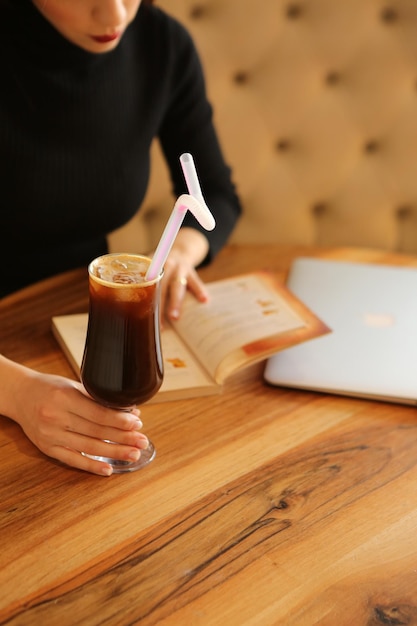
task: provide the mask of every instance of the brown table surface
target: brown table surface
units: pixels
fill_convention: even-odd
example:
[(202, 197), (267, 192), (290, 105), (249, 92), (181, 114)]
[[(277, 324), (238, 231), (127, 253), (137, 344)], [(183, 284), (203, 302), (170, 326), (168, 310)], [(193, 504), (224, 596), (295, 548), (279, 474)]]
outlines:
[[(67, 468), (42, 455), (10, 420), (0, 416), (0, 537), (0, 623), (40, 625), (204, 625), (365, 626), (417, 624), (417, 414), (415, 408), (330, 395), (267, 387), (262, 380), (263, 364), (257, 364), (228, 380), (221, 395), (145, 406), (142, 410), (144, 430), (157, 445), (157, 458), (146, 469), (130, 474), (103, 478)], [(74, 376), (50, 332), (50, 316), (87, 310), (86, 271), (80, 270), (40, 283), (0, 302), (0, 353), (39, 370)], [(369, 250), (260, 246), (229, 246), (202, 275), (206, 281), (255, 269), (271, 269), (284, 278), (292, 257), (304, 254), (338, 259), (417, 266), (417, 258)]]

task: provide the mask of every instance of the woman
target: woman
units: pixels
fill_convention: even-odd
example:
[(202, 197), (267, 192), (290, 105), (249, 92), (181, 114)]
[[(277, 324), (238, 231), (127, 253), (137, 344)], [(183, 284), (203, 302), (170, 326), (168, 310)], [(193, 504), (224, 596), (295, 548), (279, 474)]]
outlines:
[[(150, 144), (158, 136), (169, 168), (175, 197), (186, 191), (178, 157), (187, 151), (194, 155), (206, 201), (215, 216), (217, 228), (209, 234), (188, 214), (165, 265), (163, 296), (165, 315), (177, 318), (186, 287), (201, 301), (207, 296), (195, 268), (210, 261), (225, 243), (241, 211), (213, 126), (211, 108), (207, 100), (201, 67), (191, 38), (179, 23), (144, 0), (4, 0), (0, 6), (4, 34), (0, 40), (0, 66), (2, 81), (0, 100), (0, 160), (2, 164), (1, 233), (3, 258), (9, 261), (0, 268), (0, 295), (4, 295), (42, 278), (75, 267), (87, 265), (91, 259), (106, 251), (106, 235), (130, 219), (142, 202), (148, 181)], [(109, 475), (112, 467), (81, 455), (81, 450), (92, 455), (111, 456), (123, 460), (136, 458), (147, 444), (136, 407), (129, 415), (94, 404), (80, 384), (65, 378), (41, 374), (0, 357), (0, 413), (18, 422), (32, 442), (45, 453), (69, 465), (101, 475)]]

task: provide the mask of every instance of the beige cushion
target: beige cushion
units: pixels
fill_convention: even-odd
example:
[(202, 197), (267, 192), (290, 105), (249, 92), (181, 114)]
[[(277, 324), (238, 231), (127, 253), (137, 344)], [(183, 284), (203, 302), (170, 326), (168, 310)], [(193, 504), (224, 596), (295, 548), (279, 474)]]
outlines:
[[(231, 240), (237, 242), (277, 242), (334, 245), (361, 245), (417, 253), (417, 2), (413, 0), (304, 0), (285, 2), (281, 0), (160, 0), (156, 3), (187, 25), (199, 49), (205, 70), (210, 98), (214, 106), (216, 124), (227, 161), (231, 165), (244, 208), (244, 215)], [(167, 172), (158, 148), (155, 144), (150, 187), (143, 208), (127, 227), (110, 236), (111, 247), (147, 251), (156, 244), (173, 205)]]

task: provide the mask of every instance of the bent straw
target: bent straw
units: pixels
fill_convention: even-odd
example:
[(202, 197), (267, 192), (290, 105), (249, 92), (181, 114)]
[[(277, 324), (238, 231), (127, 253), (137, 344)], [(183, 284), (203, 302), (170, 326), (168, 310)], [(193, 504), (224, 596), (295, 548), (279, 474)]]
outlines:
[(183, 153), (180, 157), (180, 161), (187, 186), (189, 194), (190, 195), (197, 199), (205, 210), (205, 212), (202, 216), (203, 220), (199, 220), (200, 224), (207, 230), (212, 230), (215, 226), (215, 221), (205, 202), (201, 189), (194, 162), (192, 155), (189, 153)]
[(197, 199), (187, 194), (182, 194), (177, 200), (175, 204), (170, 217), (166, 225), (154, 255), (147, 271), (145, 279), (149, 281), (153, 280), (159, 276), (162, 270), (180, 227), (188, 209), (205, 229), (207, 227), (204, 225), (212, 221), (208, 219), (208, 214), (212, 219), (213, 224), (214, 220), (207, 206), (203, 206)]

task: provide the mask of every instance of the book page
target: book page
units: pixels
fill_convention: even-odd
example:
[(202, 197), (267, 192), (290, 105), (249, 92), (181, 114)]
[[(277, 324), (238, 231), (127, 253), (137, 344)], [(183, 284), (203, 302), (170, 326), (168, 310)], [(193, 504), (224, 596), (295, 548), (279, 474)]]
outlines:
[[(214, 386), (217, 387), (215, 382), (201, 366), (187, 348), (172, 328), (165, 326), (161, 334), (163, 359), (164, 363), (164, 379), (159, 393), (171, 392), (175, 390), (186, 389), (190, 392), (194, 389), (195, 390), (207, 389)], [(189, 393), (189, 397), (193, 394)]]
[[(191, 397), (201, 395), (209, 395), (220, 392), (218, 385), (209, 375), (204, 368), (187, 348), (181, 339), (170, 326), (166, 326), (161, 334), (162, 349), (164, 365), (164, 376), (162, 385), (156, 396), (147, 402), (150, 403), (177, 397)], [(52, 318), (52, 330), (58, 342), (77, 376), (79, 377), (85, 342), (88, 319), (88, 313), (58, 316)], [(182, 392), (187, 389), (186, 395)]]
[(274, 289), (271, 282), (262, 278), (262, 274), (250, 274), (244, 276), (227, 279), (208, 284), (209, 298), (208, 303), (199, 303), (189, 295), (185, 298), (180, 319), (172, 324), (177, 331), (214, 378), (216, 378), (216, 370), (223, 359), (237, 349), (266, 338), (305, 326), (304, 320), (290, 305), (279, 291)]
[[(207, 284), (209, 303), (199, 303), (190, 293), (186, 294), (180, 318), (162, 331), (162, 348), (165, 372), (163, 383), (158, 393), (149, 402), (219, 393), (221, 385), (228, 375), (240, 368), (280, 350), (331, 331), (284, 286), (265, 271), (230, 278)], [(52, 317), (52, 329), (59, 343), (78, 376), (84, 347), (88, 317), (87, 313)]]

